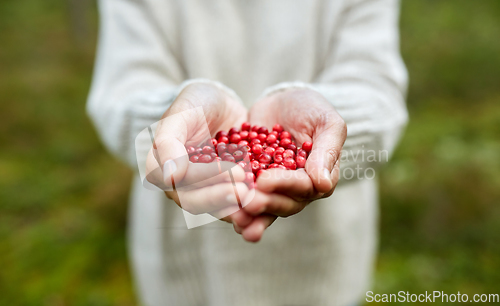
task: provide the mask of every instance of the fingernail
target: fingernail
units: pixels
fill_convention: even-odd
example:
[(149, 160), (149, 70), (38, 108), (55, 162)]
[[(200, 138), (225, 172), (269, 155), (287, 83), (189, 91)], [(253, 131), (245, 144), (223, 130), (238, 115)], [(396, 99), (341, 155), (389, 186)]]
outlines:
[(171, 176), (177, 169), (176, 163), (173, 160), (169, 159), (164, 163), (163, 170), (163, 177), (164, 181), (170, 180)]

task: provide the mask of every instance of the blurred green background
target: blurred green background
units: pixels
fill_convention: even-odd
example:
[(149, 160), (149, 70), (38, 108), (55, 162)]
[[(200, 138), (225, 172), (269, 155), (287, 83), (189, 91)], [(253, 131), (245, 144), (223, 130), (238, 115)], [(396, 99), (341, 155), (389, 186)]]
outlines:
[[(85, 114), (85, 100), (90, 85), (97, 29), (97, 15), (95, 3), (89, 0), (1, 0), (0, 8), (0, 305), (136, 305), (126, 253), (126, 209), (131, 172), (105, 152)], [(396, 293), (401, 290), (418, 293), (440, 289), (448, 293), (500, 293), (500, 140), (500, 0), (469, 1), (403, 0), (401, 21), (402, 33), (402, 51), (412, 79), (407, 101), (412, 116), (407, 132), (392, 161), (381, 174), (381, 228), (380, 255), (374, 280), (374, 291), (380, 293)]]

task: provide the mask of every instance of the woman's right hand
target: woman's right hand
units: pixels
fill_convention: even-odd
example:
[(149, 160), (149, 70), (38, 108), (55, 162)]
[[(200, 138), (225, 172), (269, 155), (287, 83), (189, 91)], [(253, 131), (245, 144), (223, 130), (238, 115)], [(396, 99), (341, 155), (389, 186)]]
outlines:
[(178, 206), (192, 214), (208, 213), (219, 219), (232, 223), (239, 227), (245, 227), (253, 221), (253, 217), (241, 210), (235, 195), (236, 188), (241, 203), (250, 192), (244, 182), (245, 176), (244, 170), (233, 163), (225, 162), (203, 164), (199, 163), (190, 163), (185, 146), (197, 146), (209, 136), (220, 130), (227, 130), (234, 126), (239, 126), (248, 118), (247, 111), (240, 101), (230, 96), (223, 90), (211, 84), (199, 83), (193, 83), (184, 89), (163, 116), (156, 130), (153, 148), (148, 155), (146, 168), (147, 178), (149, 182), (163, 189), (168, 197), (176, 202)]

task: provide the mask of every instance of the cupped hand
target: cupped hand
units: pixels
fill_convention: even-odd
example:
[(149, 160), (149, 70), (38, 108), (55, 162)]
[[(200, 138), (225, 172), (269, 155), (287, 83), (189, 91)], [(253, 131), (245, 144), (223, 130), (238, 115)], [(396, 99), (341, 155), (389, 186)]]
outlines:
[[(298, 146), (307, 141), (313, 142), (313, 147), (307, 159), (305, 170), (301, 169), (295, 171), (276, 169), (266, 170), (257, 180), (257, 192), (253, 200), (243, 208), (249, 215), (257, 216), (262, 214), (285, 217), (298, 213), (309, 203), (317, 199), (330, 196), (333, 192), (339, 179), (339, 161), (342, 147), (347, 135), (347, 129), (344, 121), (332, 105), (320, 94), (310, 89), (288, 89), (266, 97), (255, 104), (250, 111), (250, 120), (254, 124), (270, 127), (277, 123), (292, 134)], [(248, 227), (252, 226), (256, 219)]]
[(241, 125), (248, 117), (247, 111), (241, 103), (217, 87), (209, 84), (194, 83), (184, 89), (163, 116), (157, 127), (152, 150), (148, 154), (146, 169), (147, 180), (163, 189), (168, 197), (172, 199), (183, 209), (193, 214), (209, 213), (219, 219), (229, 222), (233, 222), (233, 218), (238, 219), (238, 226), (247, 226), (254, 218), (240, 209), (235, 194), (235, 189), (240, 198), (244, 198), (249, 194), (247, 186), (243, 183), (245, 176), (244, 170), (232, 163), (224, 162), (201, 164), (190, 163), (185, 146), (198, 145), (219, 130), (227, 130), (232, 127)]

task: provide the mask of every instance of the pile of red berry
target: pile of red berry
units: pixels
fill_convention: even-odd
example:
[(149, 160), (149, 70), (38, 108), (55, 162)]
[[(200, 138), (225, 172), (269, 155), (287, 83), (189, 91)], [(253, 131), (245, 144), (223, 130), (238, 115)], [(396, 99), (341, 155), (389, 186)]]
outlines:
[(225, 161), (237, 163), (246, 171), (246, 183), (253, 183), (260, 174), (267, 169), (278, 168), (292, 170), (305, 167), (307, 157), (312, 148), (312, 142), (304, 142), (302, 147), (298, 147), (292, 139), (291, 134), (283, 129), (282, 125), (276, 124), (270, 133), (266, 127), (252, 126), (247, 121), (241, 125), (241, 131), (236, 128), (231, 128), (228, 132), (224, 131), (219, 131), (214, 138), (210, 139), (200, 147), (187, 146), (186, 149), (190, 157), (190, 161), (194, 163), (208, 163), (216, 161)]

